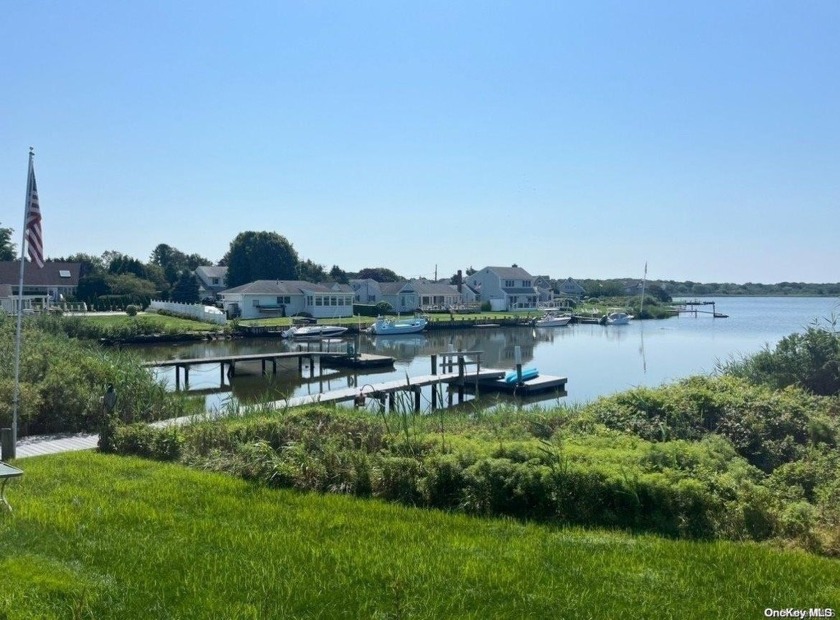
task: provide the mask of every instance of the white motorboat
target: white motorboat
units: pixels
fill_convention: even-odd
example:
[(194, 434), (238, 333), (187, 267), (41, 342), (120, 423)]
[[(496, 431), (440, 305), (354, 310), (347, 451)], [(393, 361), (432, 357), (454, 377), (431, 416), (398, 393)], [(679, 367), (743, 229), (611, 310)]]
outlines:
[(428, 320), (423, 317), (415, 317), (403, 319), (387, 319), (380, 316), (372, 326), (368, 328), (368, 332), (373, 335), (389, 335), (418, 333), (424, 330), (428, 324)]
[(328, 325), (319, 325), (308, 325), (294, 326), (280, 333), (284, 338), (299, 339), (307, 339), (314, 340), (335, 337), (343, 334), (349, 330), (345, 327)]
[(607, 314), (604, 318), (604, 324), (609, 325), (625, 325), (629, 323), (633, 316), (622, 311), (614, 311)]
[(562, 315), (555, 312), (546, 312), (542, 317), (534, 321), (534, 326), (539, 327), (554, 327), (565, 326), (571, 321), (572, 317), (569, 315)]

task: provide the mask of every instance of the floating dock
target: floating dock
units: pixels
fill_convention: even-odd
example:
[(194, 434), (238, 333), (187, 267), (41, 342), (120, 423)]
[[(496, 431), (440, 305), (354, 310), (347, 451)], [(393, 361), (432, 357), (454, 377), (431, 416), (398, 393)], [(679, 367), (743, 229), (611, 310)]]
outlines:
[(533, 395), (551, 392), (559, 396), (567, 396), (566, 388), (567, 378), (548, 375), (540, 375), (534, 378), (526, 380), (520, 383), (510, 383), (502, 379), (484, 379), (479, 381), (479, 389), (495, 391), (518, 395)]

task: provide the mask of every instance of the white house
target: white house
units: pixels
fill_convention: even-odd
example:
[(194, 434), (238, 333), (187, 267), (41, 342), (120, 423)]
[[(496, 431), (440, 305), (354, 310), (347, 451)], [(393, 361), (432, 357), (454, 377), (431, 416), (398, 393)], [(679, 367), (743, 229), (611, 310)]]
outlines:
[(423, 279), (414, 279), (409, 281), (387, 282), (382, 283), (367, 279), (350, 281), (357, 303), (375, 304), (381, 302), (387, 302), (394, 311), (400, 313), (412, 312), (420, 310), (444, 309), (450, 307), (456, 307), (476, 301), (476, 293), (466, 285), (462, 285), (460, 292), (458, 286), (444, 282), (433, 282)]
[(579, 284), (570, 277), (558, 285), (558, 292), (566, 297), (579, 298), (586, 294), (586, 290)]
[(354, 297), (356, 302), (362, 304), (375, 304), (382, 300), (382, 290), (379, 282), (371, 279), (352, 279), (349, 284), (354, 292)]
[(199, 282), (199, 299), (210, 299), (215, 300), (218, 294), (226, 289), (225, 280), (228, 268), (224, 266), (198, 266), (195, 271), (195, 275)]
[(331, 318), (348, 317), (353, 315), (354, 294), (350, 288), (337, 286), (333, 288), (320, 284), (315, 284), (303, 281), (260, 280), (222, 291), (218, 294), (218, 298), (229, 318), (237, 316), (246, 319), (263, 318), (275, 316), (290, 316), (305, 312), (316, 318)]
[(538, 292), (538, 302), (552, 302), (554, 299), (554, 292), (552, 283), (550, 277), (546, 275), (539, 275), (534, 277), (534, 281), (533, 282)]
[(539, 292), (534, 284), (534, 278), (525, 270), (519, 267), (495, 267), (489, 266), (476, 272), (466, 278), (467, 284), (478, 291), (481, 302), (489, 302), (493, 311), (529, 310), (536, 309), (539, 296)]

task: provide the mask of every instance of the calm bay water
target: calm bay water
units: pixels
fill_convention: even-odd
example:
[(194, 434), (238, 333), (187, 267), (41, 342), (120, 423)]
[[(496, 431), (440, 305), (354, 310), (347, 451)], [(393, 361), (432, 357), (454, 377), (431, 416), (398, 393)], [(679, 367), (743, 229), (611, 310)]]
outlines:
[[(684, 315), (663, 320), (634, 321), (624, 326), (574, 325), (558, 328), (496, 328), (430, 332), (425, 334), (383, 337), (357, 336), (331, 345), (342, 352), (351, 341), (361, 351), (395, 357), (395, 371), (363, 374), (324, 368), (322, 377), (316, 367), (313, 378), (306, 369), (302, 378), (294, 361), (283, 364), (276, 378), (261, 378), (258, 365), (234, 379), (233, 388), (206, 396), (208, 409), (222, 407), (228, 398), (253, 399), (269, 390), (278, 397), (295, 396), (428, 374), (431, 370), (430, 355), (450, 350), (481, 351), (482, 367), (513, 369), (516, 347), (520, 348), (524, 367), (536, 367), (542, 374), (568, 377), (567, 394), (562, 403), (584, 403), (597, 397), (638, 386), (656, 386), (691, 375), (713, 373), (717, 363), (755, 353), (765, 346), (773, 346), (786, 335), (803, 331), (815, 321), (824, 322), (840, 309), (838, 298), (715, 298), (716, 310), (729, 318), (713, 318), (708, 314)], [(143, 359), (168, 359), (292, 350), (300, 345), (273, 338), (137, 348)], [(193, 368), (190, 373), (190, 389), (211, 391), (219, 386), (220, 367), (208, 365)], [(174, 371), (160, 371), (159, 376), (174, 387)], [(546, 396), (532, 406), (558, 403), (556, 396)]]

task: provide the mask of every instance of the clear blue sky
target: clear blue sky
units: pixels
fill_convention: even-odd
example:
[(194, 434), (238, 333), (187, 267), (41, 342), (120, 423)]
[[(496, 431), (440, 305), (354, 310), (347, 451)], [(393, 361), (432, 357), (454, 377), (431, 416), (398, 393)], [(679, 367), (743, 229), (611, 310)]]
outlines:
[(286, 236), (302, 258), (348, 270), (385, 265), (406, 276), (449, 276), (460, 268), (518, 264), (532, 273), (560, 277), (640, 277), (647, 261), (649, 278), (719, 282), (840, 281), (840, 4), (837, 0), (676, 2), (381, 1), (153, 2), (34, 0), (4, 2), (0, 27), (0, 221), (20, 244), (28, 148), (34, 146), (47, 257), (117, 250), (145, 261), (159, 242), (218, 261), (241, 230), (272, 230)]

